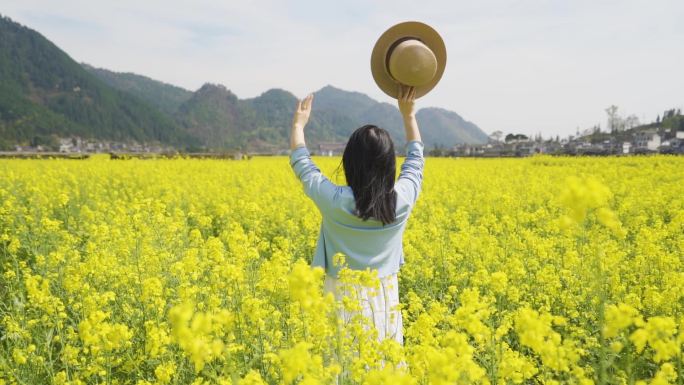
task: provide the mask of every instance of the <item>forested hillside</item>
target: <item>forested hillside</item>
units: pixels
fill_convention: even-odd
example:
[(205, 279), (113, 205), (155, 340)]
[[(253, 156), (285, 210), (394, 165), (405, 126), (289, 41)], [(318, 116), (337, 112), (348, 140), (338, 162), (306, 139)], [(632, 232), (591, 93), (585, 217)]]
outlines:
[(173, 119), (145, 101), (130, 94), (110, 87), (95, 76), (86, 71), (65, 53), (37, 32), (16, 23), (5, 17), (0, 17), (0, 104), (0, 136), (3, 148), (17, 142), (29, 142), (35, 144), (47, 144), (59, 137), (70, 136), (91, 137), (121, 141), (155, 141), (181, 146), (193, 141)]
[(144, 76), (131, 73), (119, 73), (100, 68), (96, 68), (85, 63), (81, 65), (88, 71), (93, 74), (112, 87), (129, 93), (147, 101), (154, 106), (167, 113), (172, 114), (176, 112), (180, 105), (187, 101), (193, 96), (193, 92), (177, 86), (161, 82)]

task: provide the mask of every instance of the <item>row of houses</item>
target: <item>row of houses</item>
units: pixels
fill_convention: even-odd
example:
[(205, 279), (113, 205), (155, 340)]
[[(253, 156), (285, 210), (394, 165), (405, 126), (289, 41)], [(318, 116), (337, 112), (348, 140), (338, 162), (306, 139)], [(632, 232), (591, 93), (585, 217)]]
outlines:
[(456, 156), (489, 156), (493, 157), (502, 156), (527, 156), (540, 153), (559, 155), (615, 155), (661, 153), (684, 154), (684, 131), (659, 131), (655, 129), (645, 129), (633, 133), (631, 138), (608, 137), (601, 140), (593, 140), (588, 136), (576, 138), (567, 138), (556, 141), (545, 141), (517, 140), (510, 142), (491, 141), (485, 144), (474, 145), (468, 144), (459, 144), (447, 151), (433, 151), (433, 155)]
[[(684, 154), (684, 132), (667, 129), (648, 128), (636, 131), (628, 135), (624, 134), (620, 136), (605, 135), (602, 140), (590, 135), (565, 138), (557, 141), (547, 140), (514, 139), (507, 141), (492, 140), (483, 144), (459, 144), (447, 149), (432, 149), (429, 155), (444, 156), (477, 156), (488, 157), (511, 156), (527, 156), (540, 153), (562, 155), (608, 155), (662, 153)], [(59, 142), (59, 153), (94, 153), (99, 152), (122, 153), (174, 153), (173, 148), (154, 145), (88, 140), (77, 138), (61, 138)], [(347, 143), (339, 142), (322, 142), (309, 148), (312, 154), (326, 156), (341, 155)], [(16, 152), (40, 152), (50, 150), (39, 145), (34, 147), (28, 146), (16, 146)], [(273, 154), (287, 154), (282, 151)]]
[(610, 154), (638, 154), (661, 153), (684, 154), (684, 131), (673, 131), (666, 129), (661, 131), (655, 128), (650, 128), (634, 132), (629, 140), (621, 140), (613, 137), (596, 142), (592, 142), (584, 138), (573, 143), (574, 146), (569, 146), (568, 150), (572, 153), (581, 154), (585, 153)]
[[(526, 139), (515, 139), (507, 141), (490, 140), (487, 144), (458, 144), (448, 149), (432, 149), (429, 154), (439, 156), (472, 156), (489, 157), (512, 156), (527, 156), (540, 153), (562, 155), (607, 155), (665, 153), (684, 154), (684, 131), (677, 131), (666, 129), (649, 128), (636, 131), (629, 135), (616, 136), (604, 135), (608, 137), (601, 140), (592, 139), (591, 135), (565, 138), (558, 141), (549, 140), (545, 141)], [(326, 156), (341, 155), (347, 143), (335, 142), (323, 142), (311, 148), (312, 154)]]
[(83, 139), (78, 137), (72, 138), (60, 138), (58, 144), (58, 149), (43, 145), (27, 146), (15, 145), (15, 152), (24, 152), (28, 153), (50, 151), (57, 151), (61, 153), (91, 153), (114, 152), (137, 153), (160, 153), (174, 150), (170, 147), (164, 147), (157, 145), (152, 145), (136, 143), (126, 143), (111, 141), (103, 141)]

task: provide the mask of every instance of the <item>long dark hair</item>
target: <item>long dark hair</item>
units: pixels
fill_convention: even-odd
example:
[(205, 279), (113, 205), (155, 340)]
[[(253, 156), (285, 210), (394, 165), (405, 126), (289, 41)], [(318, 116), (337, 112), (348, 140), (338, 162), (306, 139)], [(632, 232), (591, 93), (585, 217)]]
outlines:
[(392, 139), (387, 131), (374, 125), (365, 125), (354, 131), (350, 137), (343, 154), (342, 161), (347, 182), (353, 191), (356, 207), (356, 215), (365, 220), (372, 217), (380, 221), (385, 225), (394, 221), (396, 217), (396, 195), (394, 188), (396, 169), (395, 153)]

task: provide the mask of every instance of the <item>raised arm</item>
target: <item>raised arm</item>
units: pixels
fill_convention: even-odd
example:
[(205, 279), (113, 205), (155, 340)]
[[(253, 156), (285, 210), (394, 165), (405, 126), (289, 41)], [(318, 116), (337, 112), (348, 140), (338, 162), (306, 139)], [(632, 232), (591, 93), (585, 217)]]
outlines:
[(292, 151), (298, 147), (305, 146), (304, 128), (308, 122), (310, 116), (313, 98), (313, 94), (309, 94), (306, 98), (298, 102), (293, 118), (290, 141), (291, 149)]
[(398, 106), (403, 119), (406, 136), (406, 142), (408, 143), (412, 141), (421, 141), (420, 131), (415, 116), (415, 88), (407, 86), (401, 85), (399, 86), (398, 101)]
[(424, 146), (422, 142), (418, 125), (415, 116), (415, 88), (401, 85), (399, 90), (398, 97), (398, 106), (404, 122), (407, 146), (407, 155), (401, 167), (400, 175), (395, 185), (395, 189), (399, 194), (403, 195), (408, 202), (412, 204), (416, 201), (422, 187), (423, 170), (424, 164), (423, 152)]
[(306, 146), (304, 136), (304, 128), (308, 121), (310, 116), (313, 98), (312, 93), (303, 100), (298, 102), (292, 124), (290, 142), (291, 149), (290, 164), (295, 174), (301, 181), (306, 195), (310, 197), (316, 204), (321, 211), (325, 211), (325, 209), (331, 205), (331, 201), (335, 199), (339, 189), (327, 178), (322, 173), (312, 160), (309, 152)]

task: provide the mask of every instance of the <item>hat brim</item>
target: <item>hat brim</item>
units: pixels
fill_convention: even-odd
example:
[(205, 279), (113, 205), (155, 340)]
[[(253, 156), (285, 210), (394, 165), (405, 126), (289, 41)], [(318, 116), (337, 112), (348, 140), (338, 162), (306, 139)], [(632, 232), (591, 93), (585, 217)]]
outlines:
[(412, 21), (397, 24), (391, 27), (380, 36), (373, 49), (371, 57), (371, 70), (374, 80), (381, 90), (389, 96), (396, 99), (398, 94), (398, 83), (392, 78), (387, 69), (386, 61), (388, 51), (396, 41), (408, 37), (413, 37), (418, 39), (424, 43), (434, 54), (437, 60), (437, 70), (432, 80), (427, 84), (415, 87), (415, 91), (416, 99), (426, 94), (436, 86), (443, 74), (446, 62), (446, 47), (440, 35), (432, 28), (424, 23)]

